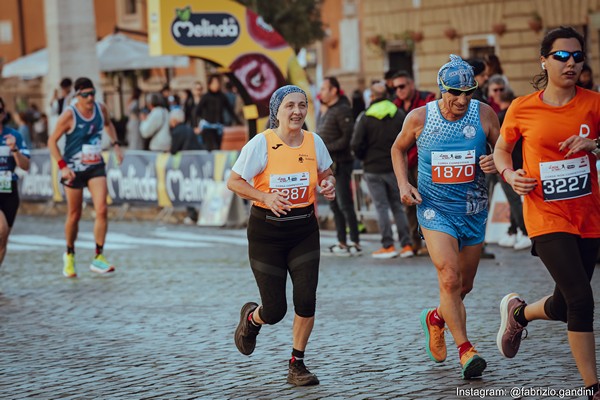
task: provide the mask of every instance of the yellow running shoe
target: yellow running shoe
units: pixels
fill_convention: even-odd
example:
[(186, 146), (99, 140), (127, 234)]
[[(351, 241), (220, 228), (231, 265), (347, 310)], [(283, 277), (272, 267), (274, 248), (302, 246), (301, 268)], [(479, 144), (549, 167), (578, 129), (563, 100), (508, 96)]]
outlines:
[(115, 266), (108, 262), (108, 261), (103, 254), (98, 254), (92, 261), (90, 265), (90, 270), (97, 273), (102, 274), (113, 272), (115, 271)]
[(477, 378), (481, 377), (482, 373), (485, 369), (487, 365), (486, 361), (481, 357), (478, 354), (474, 347), (472, 347), (468, 350), (461, 356), (460, 361), (462, 368), (461, 375), (463, 379), (470, 379)]
[(425, 334), (426, 344), (426, 351), (432, 361), (439, 363), (444, 362), (447, 356), (447, 351), (444, 334), (445, 328), (430, 324), (429, 319), (430, 314), (436, 309), (432, 308), (430, 309), (424, 309), (421, 313), (420, 319), (422, 328)]
[(63, 260), (64, 264), (63, 269), (63, 275), (68, 278), (72, 278), (77, 277), (77, 275), (75, 265), (75, 257), (73, 253), (64, 253), (63, 256)]

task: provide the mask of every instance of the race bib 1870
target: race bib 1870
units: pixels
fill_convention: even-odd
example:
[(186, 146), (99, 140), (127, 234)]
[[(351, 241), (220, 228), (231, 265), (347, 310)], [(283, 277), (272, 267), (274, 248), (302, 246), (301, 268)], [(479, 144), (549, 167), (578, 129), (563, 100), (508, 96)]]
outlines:
[(310, 178), (309, 172), (299, 172), (301, 173), (281, 174), (274, 174), (270, 175), (270, 192), (272, 193), (276, 192), (282, 195), (293, 204), (296, 205), (308, 203), (308, 194)]
[(465, 151), (455, 151), (431, 152), (432, 178), (432, 182), (440, 184), (454, 184), (465, 183), (474, 181), (475, 173), (475, 165), (476, 159), (475, 154), (475, 150), (469, 150)]
[(540, 163), (540, 175), (544, 199), (546, 201), (566, 200), (584, 196), (591, 194), (591, 175), (589, 159), (586, 155), (579, 158)]

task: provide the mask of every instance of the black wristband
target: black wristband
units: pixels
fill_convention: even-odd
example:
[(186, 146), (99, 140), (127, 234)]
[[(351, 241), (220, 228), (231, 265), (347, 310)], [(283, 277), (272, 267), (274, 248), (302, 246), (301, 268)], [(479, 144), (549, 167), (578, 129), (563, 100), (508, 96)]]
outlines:
[(11, 152), (14, 153), (18, 152), (20, 150), (17, 148), (13, 149), (11, 149)]
[(117, 140), (118, 141), (111, 142), (111, 146), (119, 145), (120, 147), (121, 143), (121, 142)]

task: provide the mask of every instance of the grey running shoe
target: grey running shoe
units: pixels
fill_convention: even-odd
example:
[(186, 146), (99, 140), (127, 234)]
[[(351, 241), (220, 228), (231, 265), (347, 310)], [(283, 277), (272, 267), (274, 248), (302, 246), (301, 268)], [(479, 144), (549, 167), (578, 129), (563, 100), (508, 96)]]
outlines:
[(256, 337), (259, 333), (261, 326), (256, 326), (249, 321), (248, 318), (249, 314), (257, 308), (259, 304), (252, 302), (247, 302), (242, 308), (240, 314), (240, 320), (234, 335), (234, 340), (237, 348), (243, 355), (249, 355), (253, 353), (256, 343)]
[(515, 320), (514, 313), (516, 308), (527, 304), (515, 293), (510, 293), (505, 296), (500, 303), (501, 323), (497, 336), (497, 346), (502, 355), (508, 358), (514, 358), (518, 351), (520, 346), (523, 330), (527, 334), (525, 327)]
[(316, 375), (312, 373), (308, 370), (304, 364), (303, 360), (290, 360), (289, 365), (289, 369), (287, 378), (287, 382), (293, 385), (300, 386), (318, 385), (320, 383)]

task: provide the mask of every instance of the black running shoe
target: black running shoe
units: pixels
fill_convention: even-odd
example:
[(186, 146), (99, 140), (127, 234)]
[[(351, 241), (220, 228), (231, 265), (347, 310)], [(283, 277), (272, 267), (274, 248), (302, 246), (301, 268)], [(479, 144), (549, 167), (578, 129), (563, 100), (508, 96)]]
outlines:
[(287, 382), (294, 385), (298, 386), (302, 386), (317, 385), (320, 383), (316, 375), (312, 373), (307, 369), (302, 360), (290, 360), (289, 365), (289, 369), (287, 378)]
[(253, 353), (256, 343), (256, 337), (259, 333), (261, 326), (256, 326), (249, 321), (248, 318), (249, 314), (257, 308), (259, 304), (252, 302), (248, 302), (242, 307), (240, 315), (240, 320), (234, 335), (234, 340), (237, 348), (243, 355), (249, 355)]

